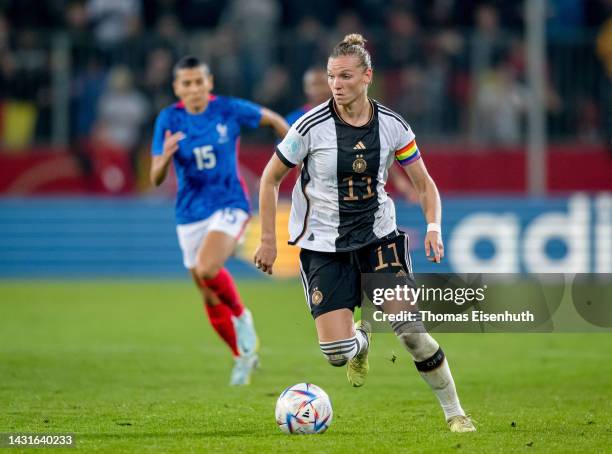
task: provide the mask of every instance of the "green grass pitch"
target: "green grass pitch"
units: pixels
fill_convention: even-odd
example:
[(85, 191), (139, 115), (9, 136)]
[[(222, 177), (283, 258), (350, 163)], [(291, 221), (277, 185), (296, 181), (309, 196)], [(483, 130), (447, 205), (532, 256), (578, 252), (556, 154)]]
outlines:
[[(262, 367), (249, 387), (235, 389), (226, 386), (232, 363), (227, 350), (208, 325), (195, 290), (187, 279), (179, 281), (76, 281), (70, 282), (0, 281), (0, 432), (75, 433), (79, 452), (260, 452), (356, 453), (361, 452), (489, 452), (493, 451), (548, 452), (604, 452), (612, 448), (612, 336), (605, 334), (439, 334), (435, 336), (447, 353), (464, 407), (477, 422), (477, 434), (450, 434), (438, 404), (393, 335), (375, 334), (371, 355), (371, 372), (366, 387), (353, 390), (345, 379), (345, 370), (330, 367), (319, 352), (314, 328), (298, 282), (244, 281), (238, 284), (254, 314), (262, 345)], [(333, 399), (334, 422), (325, 435), (289, 436), (280, 432), (273, 419), (276, 397), (286, 386), (306, 380), (323, 387)]]

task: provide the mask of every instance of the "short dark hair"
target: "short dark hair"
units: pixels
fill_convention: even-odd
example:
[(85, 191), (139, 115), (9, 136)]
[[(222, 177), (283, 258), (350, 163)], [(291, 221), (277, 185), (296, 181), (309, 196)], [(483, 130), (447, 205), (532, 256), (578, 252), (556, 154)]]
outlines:
[(192, 55), (188, 55), (183, 57), (174, 65), (173, 70), (173, 77), (176, 78), (179, 70), (186, 69), (190, 69), (202, 67), (206, 73), (210, 72), (207, 64), (203, 62), (198, 58)]

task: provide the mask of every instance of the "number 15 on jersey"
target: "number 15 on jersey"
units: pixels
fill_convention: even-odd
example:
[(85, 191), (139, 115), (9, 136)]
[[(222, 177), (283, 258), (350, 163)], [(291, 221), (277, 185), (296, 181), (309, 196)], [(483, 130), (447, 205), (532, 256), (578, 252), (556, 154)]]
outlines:
[(205, 145), (207, 146), (197, 147), (192, 150), (195, 156), (198, 170), (202, 170), (211, 169), (216, 166), (216, 157), (213, 151), (213, 145)]

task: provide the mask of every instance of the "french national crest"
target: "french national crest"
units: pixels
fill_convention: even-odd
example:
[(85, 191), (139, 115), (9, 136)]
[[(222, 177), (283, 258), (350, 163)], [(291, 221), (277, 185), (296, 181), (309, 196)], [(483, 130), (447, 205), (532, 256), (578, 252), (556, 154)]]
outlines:
[(220, 123), (216, 124), (216, 129), (219, 135), (219, 138), (218, 142), (220, 143), (224, 143), (228, 142), (229, 138), (228, 137), (228, 129), (227, 125)]

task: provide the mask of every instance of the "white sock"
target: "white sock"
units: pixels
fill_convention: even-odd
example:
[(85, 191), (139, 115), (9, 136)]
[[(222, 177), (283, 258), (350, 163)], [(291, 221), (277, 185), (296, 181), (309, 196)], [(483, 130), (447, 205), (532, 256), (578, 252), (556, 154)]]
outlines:
[(367, 336), (365, 332), (360, 329), (356, 329), (357, 350), (357, 351), (356, 355), (361, 354), (360, 353), (368, 350), (369, 346), (369, 341)]
[(441, 349), (439, 349), (434, 356), (426, 360), (418, 362), (415, 361), (419, 373), (428, 384), (438, 399), (445, 415), (446, 420), (454, 416), (466, 415), (460, 404), (455, 385), (448, 363)]
[(405, 323), (398, 323), (393, 327), (398, 337), (412, 356), (419, 373), (430, 387), (438, 399), (447, 420), (453, 416), (466, 415), (460, 404), (453, 378), (446, 358), (438, 343), (425, 330), (421, 323), (418, 322), (408, 327)]
[(335, 366), (343, 366), (359, 352), (359, 344), (356, 337), (352, 337), (352, 338), (329, 342), (319, 342), (321, 351), (331, 364)]

